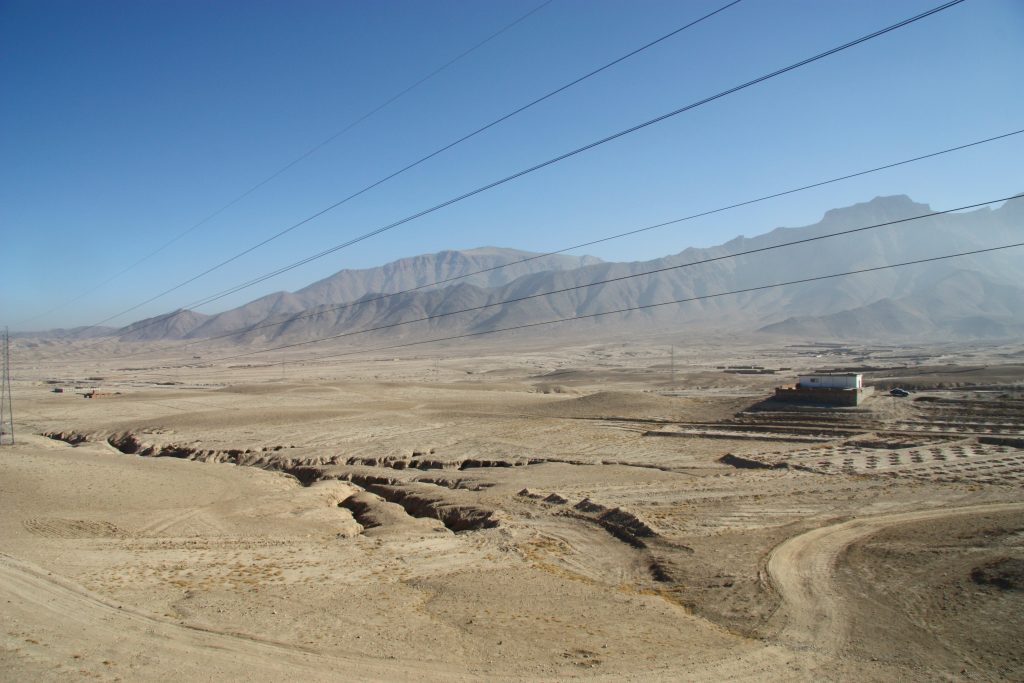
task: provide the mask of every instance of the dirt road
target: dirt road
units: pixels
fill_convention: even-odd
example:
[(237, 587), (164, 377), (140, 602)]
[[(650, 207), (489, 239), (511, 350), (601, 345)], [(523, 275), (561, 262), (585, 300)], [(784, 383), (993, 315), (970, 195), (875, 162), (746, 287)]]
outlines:
[(780, 613), (785, 623), (779, 638), (787, 645), (814, 650), (821, 655), (839, 655), (851, 636), (844, 616), (843, 597), (834, 580), (835, 569), (841, 554), (851, 545), (885, 529), (905, 524), (938, 520), (949, 517), (1024, 510), (1024, 503), (997, 503), (896, 513), (857, 519), (822, 527), (789, 539), (773, 550), (767, 563), (769, 579), (784, 600)]

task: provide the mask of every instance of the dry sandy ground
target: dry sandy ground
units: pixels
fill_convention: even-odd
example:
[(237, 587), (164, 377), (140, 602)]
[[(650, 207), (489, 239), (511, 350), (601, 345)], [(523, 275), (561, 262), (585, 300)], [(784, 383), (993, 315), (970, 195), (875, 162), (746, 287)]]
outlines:
[[(15, 349), (16, 446), (0, 449), (0, 673), (3, 680), (878, 680), (1021, 680), (1024, 670), (1019, 644), (1024, 633), (1024, 408), (1020, 399), (1020, 348), (924, 349), (810, 347), (677, 349), (674, 383), (664, 345), (628, 343), (510, 352), (494, 347), (427, 357), (249, 366), (176, 367), (171, 354), (100, 362), (72, 349), (54, 364), (53, 348)], [(791, 411), (762, 401), (779, 376), (732, 374), (718, 366), (751, 364), (802, 369), (826, 364), (886, 366), (878, 380), (939, 387), (913, 399), (875, 398), (857, 410)], [(73, 387), (99, 386), (108, 395), (83, 401)]]

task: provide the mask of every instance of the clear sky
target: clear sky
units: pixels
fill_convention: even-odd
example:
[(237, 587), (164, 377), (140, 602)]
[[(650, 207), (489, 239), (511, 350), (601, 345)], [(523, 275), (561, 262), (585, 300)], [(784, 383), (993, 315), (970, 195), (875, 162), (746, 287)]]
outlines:
[[(556, 87), (724, 4), (727, 0), (556, 0), (432, 78), (138, 267), (90, 293), (97, 284), (159, 247), (372, 109), (525, 13), (542, 0), (379, 0), (356, 2), (293, 0), (1, 0), (0, 5), (0, 231), (4, 251), (0, 322), (19, 330), (91, 324), (153, 296)], [(297, 289), (343, 268), (364, 268), (420, 253), (488, 245), (546, 251), (1024, 127), (1024, 1), (969, 0), (908, 27), (612, 142), (447, 208), (198, 310), (213, 313), (273, 291)], [(734, 7), (464, 143), (198, 281), (107, 324), (124, 324), (185, 305), (552, 157), (926, 10), (939, 0), (745, 0)], [(648, 259), (771, 229), (815, 223), (826, 210), (889, 194), (907, 194), (938, 209), (1024, 192), (1024, 134), (1006, 141), (584, 250), (612, 261)]]

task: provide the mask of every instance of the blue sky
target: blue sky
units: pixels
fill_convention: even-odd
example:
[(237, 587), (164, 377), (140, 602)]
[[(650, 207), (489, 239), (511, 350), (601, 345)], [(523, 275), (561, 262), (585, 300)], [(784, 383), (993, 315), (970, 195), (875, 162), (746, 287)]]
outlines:
[[(542, 94), (724, 4), (726, 0), (656, 1), (555, 0), (135, 269), (90, 293), (96, 284), (138, 260), (406, 87), (538, 5), (541, 0), (328, 2), (268, 0), (242, 2), (5, 0), (0, 5), (0, 220), (5, 252), (0, 322), (18, 330), (91, 324), (151, 297)], [(487, 245), (546, 251), (1024, 127), (1024, 4), (1016, 0), (968, 0), (931, 18), (595, 149), (385, 233), (199, 310), (212, 313), (272, 291), (296, 289), (343, 268), (361, 268), (420, 253)], [(938, 1), (745, 0), (738, 5), (496, 127), (188, 286), (109, 323), (121, 324), (177, 308), (564, 152), (928, 9)], [(773, 229), (814, 223), (826, 210), (888, 194), (907, 194), (938, 209), (1024, 192), (1023, 134), (1007, 141), (595, 247), (586, 252), (614, 261), (646, 259)]]

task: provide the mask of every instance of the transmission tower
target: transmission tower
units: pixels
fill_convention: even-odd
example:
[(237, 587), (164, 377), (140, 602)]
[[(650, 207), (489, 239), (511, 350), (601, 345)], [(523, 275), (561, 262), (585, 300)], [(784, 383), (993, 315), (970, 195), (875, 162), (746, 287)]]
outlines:
[(14, 441), (13, 413), (12, 396), (10, 382), (10, 367), (9, 334), (8, 329), (4, 328), (3, 339), (2, 377), (0, 377), (0, 445), (8, 444), (13, 445)]

